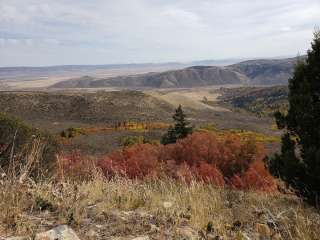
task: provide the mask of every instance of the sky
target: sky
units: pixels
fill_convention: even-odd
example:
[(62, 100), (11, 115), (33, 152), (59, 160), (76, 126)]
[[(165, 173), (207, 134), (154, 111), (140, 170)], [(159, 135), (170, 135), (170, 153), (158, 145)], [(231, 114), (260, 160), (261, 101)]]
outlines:
[(304, 54), (310, 45), (315, 27), (320, 26), (320, 0), (166, 0), (0, 0), (0, 66), (35, 66), (85, 64), (105, 64), (179, 61), (184, 62), (211, 59), (258, 58), (268, 58), (282, 56), (293, 56)]

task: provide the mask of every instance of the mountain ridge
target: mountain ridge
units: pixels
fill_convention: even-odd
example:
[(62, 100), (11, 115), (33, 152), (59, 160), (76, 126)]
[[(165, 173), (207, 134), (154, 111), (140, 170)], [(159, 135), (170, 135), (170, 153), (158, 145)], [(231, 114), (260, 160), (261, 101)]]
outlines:
[(200, 87), (218, 85), (232, 85), (237, 84), (260, 85), (286, 85), (289, 79), (292, 75), (297, 58), (288, 58), (284, 59), (268, 59), (250, 60), (226, 66), (193, 66), (182, 69), (165, 71), (166, 72), (152, 72), (143, 74), (105, 78), (95, 78), (88, 76), (68, 80), (57, 83), (51, 86), (51, 88), (92, 88), (109, 87), (132, 88), (185, 88)]

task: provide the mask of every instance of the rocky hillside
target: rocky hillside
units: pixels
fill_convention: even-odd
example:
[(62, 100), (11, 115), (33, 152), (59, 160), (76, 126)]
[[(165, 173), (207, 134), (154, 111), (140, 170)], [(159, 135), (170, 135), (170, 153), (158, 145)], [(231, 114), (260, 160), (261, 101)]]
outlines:
[(52, 88), (88, 88), (111, 87), (138, 88), (144, 87), (149, 88), (186, 88), (219, 85), (241, 84), (258, 85), (286, 85), (293, 72), (294, 66), (296, 62), (296, 58), (289, 59), (269, 60), (257, 60), (247, 61), (225, 67), (209, 66), (196, 66), (187, 68), (180, 70), (175, 70), (158, 73), (152, 73), (129, 76), (122, 76), (110, 78), (94, 78), (87, 76), (60, 82), (52, 86)]

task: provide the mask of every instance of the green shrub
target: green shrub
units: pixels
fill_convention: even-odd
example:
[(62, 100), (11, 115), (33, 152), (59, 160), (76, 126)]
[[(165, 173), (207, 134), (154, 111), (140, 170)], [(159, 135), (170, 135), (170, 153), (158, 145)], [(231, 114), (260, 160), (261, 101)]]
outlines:
[(80, 128), (69, 128), (65, 130), (63, 130), (60, 134), (60, 136), (63, 138), (73, 138), (79, 135), (85, 135), (85, 132)]
[(125, 136), (120, 139), (120, 146), (123, 147), (128, 147), (138, 144), (140, 144), (151, 143), (142, 136)]
[[(28, 161), (32, 161), (32, 157), (38, 159), (34, 159), (33, 165), (37, 164), (37, 169), (33, 169), (30, 174), (34, 176), (39, 176), (40, 172), (45, 173), (51, 172), (55, 165), (55, 155), (59, 149), (58, 143), (53, 135), (30, 127), (18, 119), (2, 113), (0, 113), (0, 167), (6, 171), (11, 167), (11, 171), (14, 171), (17, 175), (21, 174), (21, 166), (26, 166)], [(13, 163), (14, 161), (14, 166), (9, 166)]]

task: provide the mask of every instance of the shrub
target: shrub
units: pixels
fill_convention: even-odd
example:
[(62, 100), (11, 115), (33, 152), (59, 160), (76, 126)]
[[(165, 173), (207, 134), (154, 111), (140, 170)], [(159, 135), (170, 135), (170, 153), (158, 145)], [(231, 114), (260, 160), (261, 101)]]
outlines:
[(159, 158), (159, 146), (152, 145), (148, 144), (141, 144), (128, 148), (126, 148), (120, 151), (116, 151), (112, 153), (104, 159), (99, 161), (99, 165), (102, 169), (106, 176), (110, 177), (118, 174), (127, 176), (130, 178), (137, 178), (154, 177), (158, 176), (160, 164)]
[(178, 143), (167, 145), (160, 145), (140, 144), (120, 150), (114, 152), (98, 161), (98, 165), (102, 170), (105, 176), (112, 177), (116, 175), (120, 175), (135, 179), (158, 178), (164, 176), (189, 182), (193, 180), (196, 180), (220, 186), (226, 185), (241, 189), (247, 190), (252, 189), (266, 191), (272, 191), (276, 189), (276, 184), (266, 169), (263, 161), (265, 156), (264, 151), (262, 146), (251, 140), (243, 141), (237, 136), (229, 134), (223, 137), (215, 135), (211, 133), (198, 132), (176, 142)]
[[(22, 174), (26, 174), (26, 171), (33, 176), (38, 176), (41, 174), (46, 174), (52, 171), (55, 166), (55, 156), (59, 149), (59, 147), (55, 137), (48, 133), (31, 128), (21, 121), (15, 118), (0, 113), (0, 167), (7, 171), (10, 169), (11, 173), (17, 176)], [(38, 167), (35, 167), (36, 163)]]
[(125, 136), (120, 139), (120, 146), (124, 147), (128, 147), (138, 144), (148, 143), (148, 141), (142, 136)]
[(65, 130), (63, 130), (60, 134), (60, 136), (63, 138), (73, 138), (79, 135), (83, 135), (86, 133), (80, 128), (69, 128)]

